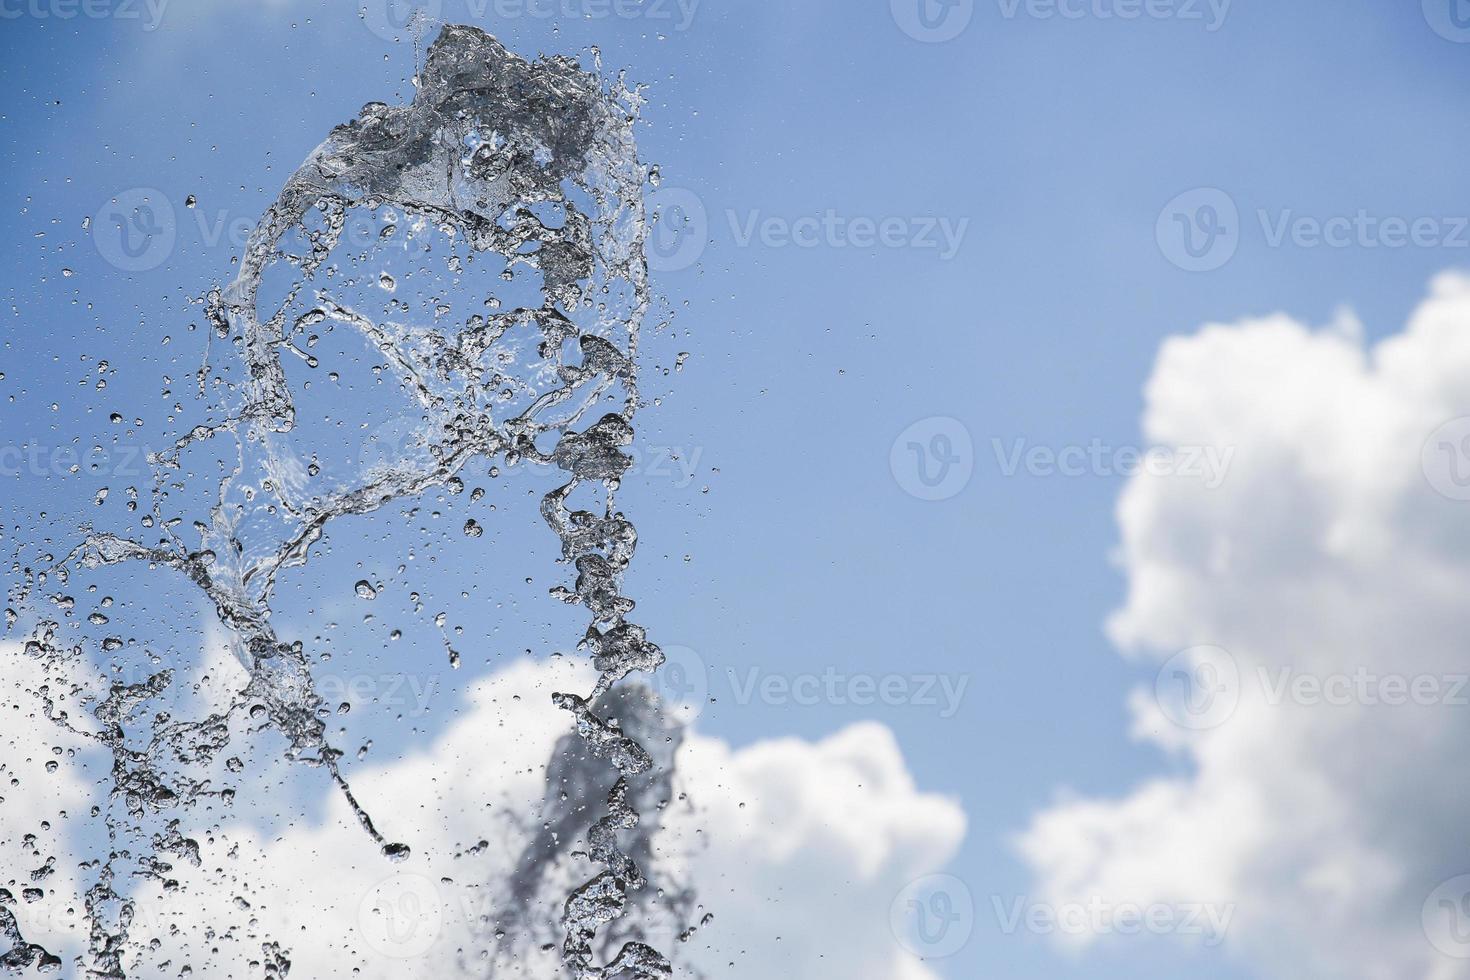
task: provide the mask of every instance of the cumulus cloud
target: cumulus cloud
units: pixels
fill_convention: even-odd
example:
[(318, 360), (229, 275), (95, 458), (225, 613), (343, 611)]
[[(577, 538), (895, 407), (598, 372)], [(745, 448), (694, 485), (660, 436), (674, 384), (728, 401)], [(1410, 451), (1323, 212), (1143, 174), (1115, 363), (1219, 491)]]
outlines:
[[(1133, 735), (1182, 759), (1185, 774), (1151, 779), (1119, 800), (1064, 797), (1034, 818), (1017, 843), (1049, 901), (1164, 908), (1211, 906), (1229, 912), (1226, 945), (1268, 976), (1377, 980), (1470, 978), (1470, 885), (1451, 880), (1470, 870), (1464, 828), (1470, 809), (1470, 781), (1459, 775), (1470, 749), (1470, 694), (1464, 638), (1470, 634), (1470, 343), (1470, 280), (1440, 276), (1404, 331), (1371, 346), (1350, 318), (1316, 331), (1282, 315), (1205, 329), (1164, 343), (1146, 390), (1145, 436), (1158, 446), (1233, 448), (1230, 472), (1216, 489), (1180, 474), (1137, 474), (1126, 486), (1117, 509), (1128, 598), (1107, 626), (1122, 651), (1164, 661), (1156, 684), (1132, 696)], [(1106, 927), (1067, 932), (1075, 945), (1099, 941)]]
[[(182, 811), (180, 832), (200, 845), (199, 864), (180, 859), (168, 872), (178, 888), (147, 879), (118, 887), (135, 898), (133, 942), (161, 941), (161, 950), (144, 961), (167, 960), (206, 979), (245, 975), (244, 964), (269, 958), (262, 945), (273, 940), (289, 951), (293, 976), (408, 980), (484, 974), (480, 951), (495, 946), (507, 878), (542, 822), (547, 765), (568, 729), (566, 715), (549, 707), (551, 691), (591, 687), (587, 666), (559, 658), (549, 662), (520, 661), (474, 685), (458, 718), (423, 749), (374, 767), (361, 763), (351, 772), (354, 792), (391, 838), (411, 844), (411, 858), (390, 864), (364, 834), (339, 794), (320, 791), (320, 771), (270, 761), (278, 746), (264, 745), (250, 757), (239, 798), (232, 809)], [(931, 980), (935, 975), (903, 951), (889, 928), (889, 905), (909, 881), (943, 867), (964, 834), (964, 817), (956, 803), (917, 791), (891, 732), (879, 724), (858, 724), (815, 743), (790, 738), (735, 749), (718, 739), (689, 732), (678, 750), (677, 780), (654, 842), (663, 880), (692, 883), (699, 896), (695, 933), (680, 944), (672, 932), (650, 937), (665, 948), (677, 947), (680, 964), (712, 974), (814, 978), (842, 975), (888, 980)], [(0, 809), (0, 838), (10, 847), (60, 810), (72, 811), (64, 825), (87, 828), (86, 809), (107, 792), (107, 766), (90, 771), (66, 761), (49, 774), (41, 767), (58, 738), (36, 713), (35, 684), (22, 682), (5, 696), (7, 716), (24, 717), (7, 731), (7, 754), (21, 780)], [(74, 913), (95, 869), (78, 869), (107, 846), (93, 836), (42, 840), (30, 846), (38, 861), (53, 853), (63, 873), (47, 884), (46, 907), (73, 911), (42, 914), (41, 905), (23, 906), (26, 937), (70, 958), (86, 949), (86, 923)], [(497, 960), (497, 976), (558, 977), (556, 949), (523, 943)], [(531, 918), (554, 924), (567, 881), (556, 877), (539, 896)], [(239, 670), (220, 643), (195, 675), (227, 680)], [(310, 813), (295, 813), (289, 798), (315, 779), (323, 804)], [(10, 675), (33, 668), (13, 650), (5, 652)], [(583, 860), (562, 870), (582, 881), (593, 868)]]
[[(96, 788), (109, 771), (105, 760), (89, 739), (57, 727), (42, 716), (40, 694), (50, 681), (36, 660), (23, 656), (18, 644), (0, 644), (7, 684), (0, 686), (0, 853), (6, 854), (5, 873), (0, 878), (4, 908), (13, 916), (25, 940), (51, 950), (80, 945), (85, 948), (85, 930), (81, 921), (79, 897), (85, 889), (77, 863), (106, 846), (105, 833), (94, 825), (90, 833), (78, 827), (98, 795)], [(0, 937), (0, 946), (10, 945)]]

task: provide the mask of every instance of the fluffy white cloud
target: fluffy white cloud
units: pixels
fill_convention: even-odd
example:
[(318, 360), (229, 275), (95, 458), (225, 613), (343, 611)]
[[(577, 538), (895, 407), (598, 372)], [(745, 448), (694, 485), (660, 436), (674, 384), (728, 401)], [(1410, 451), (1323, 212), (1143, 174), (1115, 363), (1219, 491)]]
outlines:
[[(106, 760), (89, 740), (56, 726), (43, 716), (40, 693), (50, 680), (33, 659), (23, 656), (19, 644), (0, 643), (5, 683), (0, 686), (0, 853), (6, 856), (0, 887), (10, 894), (5, 903), (27, 941), (52, 950), (86, 947), (85, 930), (79, 914), (81, 893), (86, 887), (78, 862), (106, 847), (105, 831), (94, 825), (89, 835), (77, 829), (98, 797), (95, 787), (109, 774)], [(10, 944), (0, 936), (0, 948)]]
[[(1461, 774), (1470, 751), (1470, 656), (1470, 421), (1454, 421), (1470, 414), (1470, 280), (1441, 276), (1403, 333), (1367, 347), (1351, 319), (1316, 332), (1283, 316), (1207, 328), (1164, 344), (1146, 391), (1145, 436), (1158, 446), (1234, 448), (1231, 469), (1215, 490), (1188, 476), (1138, 474), (1128, 482), (1118, 506), (1128, 597), (1108, 626), (1119, 648), (1167, 660), (1155, 689), (1133, 694), (1134, 735), (1183, 758), (1187, 774), (1153, 779), (1117, 800), (1064, 798), (1035, 818), (1018, 842), (1049, 901), (1177, 907), (1211, 905), (1232, 914), (1225, 943), (1270, 976), (1372, 980), (1470, 978), (1470, 903), (1459, 882), (1435, 893), (1441, 882), (1470, 871), (1464, 826), (1470, 815), (1470, 782)], [(1084, 946), (1106, 929), (1070, 932)]]
[[(270, 939), (289, 949), (293, 976), (406, 980), (452, 976), (474, 967), (500, 919), (507, 875), (540, 825), (547, 762), (568, 727), (566, 715), (550, 707), (551, 691), (591, 687), (585, 664), (521, 661), (477, 684), (461, 714), (425, 750), (373, 767), (354, 767), (353, 790), (389, 837), (412, 845), (412, 858), (392, 865), (377, 852), (338, 793), (322, 794), (321, 772), (271, 761), (280, 748), (265, 737), (246, 764), (264, 774), (242, 787), (234, 808), (183, 810), (180, 832), (200, 843), (200, 864), (177, 861), (169, 874), (183, 885), (179, 894), (165, 895), (157, 881), (127, 884), (137, 903), (132, 938), (143, 943), (156, 936), (176, 969), (188, 963), (199, 978), (259, 975), (244, 968)], [(684, 944), (667, 935), (653, 937), (689, 966), (746, 976), (862, 976), (882, 980), (932, 980), (933, 974), (902, 951), (889, 928), (889, 904), (910, 880), (942, 868), (964, 835), (964, 816), (955, 803), (916, 791), (891, 732), (879, 724), (859, 724), (814, 743), (789, 738), (735, 750), (720, 740), (691, 733), (679, 749), (675, 792), (654, 845), (674, 879), (693, 882), (709, 920)], [(108, 787), (106, 765), (89, 772), (66, 760), (50, 775), (40, 765), (58, 739), (47, 722), (30, 716), (7, 729), (7, 753), (23, 778), (0, 809), (0, 842), (10, 848), (43, 818), (69, 807), (71, 831), (87, 827), (86, 810)], [(58, 871), (44, 900), (21, 917), (29, 939), (47, 944), (67, 960), (86, 949), (85, 927), (74, 911), (92, 875), (76, 866), (106, 845), (94, 837), (39, 841), (34, 854), (56, 854)], [(497, 964), (505, 976), (558, 977), (556, 950), (533, 947)], [(196, 672), (224, 689), (241, 676), (220, 643)], [(554, 921), (566, 883), (556, 879), (539, 893), (531, 917)], [(5, 696), (7, 717), (35, 710), (34, 677)], [(289, 798), (308, 784), (325, 803), (299, 816)], [(11, 677), (33, 667), (10, 649), (5, 668)], [(582, 860), (574, 873), (584, 879), (592, 869)], [(271, 819), (240, 821), (240, 810)]]
[(682, 813), (670, 829), (678, 837), (702, 836), (709, 847), (693, 851), (688, 874), (717, 918), (692, 962), (716, 975), (807, 978), (872, 977), (887, 980), (925, 980), (934, 974), (898, 946), (889, 927), (890, 905), (908, 883), (943, 867), (964, 835), (964, 815), (954, 803), (917, 792), (891, 731), (876, 722), (853, 726), (815, 744), (793, 739), (765, 742), (735, 752), (718, 740), (696, 736), (683, 746), (678, 766), (699, 809)]

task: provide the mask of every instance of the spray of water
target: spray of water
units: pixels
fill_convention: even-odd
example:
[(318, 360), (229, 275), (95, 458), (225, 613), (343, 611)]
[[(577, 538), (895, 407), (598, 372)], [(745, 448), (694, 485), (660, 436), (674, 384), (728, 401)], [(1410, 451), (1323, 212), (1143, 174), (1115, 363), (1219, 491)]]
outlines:
[[(574, 841), (585, 824), (585, 813), (593, 812), (614, 794), (622, 794), (622, 802), (640, 817), (626, 835), (622, 849), (637, 869), (655, 866), (654, 839), (664, 807), (674, 795), (675, 758), (684, 737), (684, 725), (669, 712), (656, 694), (639, 683), (625, 683), (607, 693), (593, 707), (598, 716), (616, 716), (624, 734), (646, 748), (654, 763), (640, 774), (628, 776), (599, 760), (595, 747), (575, 732), (561, 738), (547, 768), (543, 819), (526, 834), (526, 843), (514, 861), (506, 887), (503, 915), (496, 924), (503, 933), (520, 939), (507, 948), (512, 958), (518, 945), (542, 931), (529, 917), (544, 884), (561, 880), (563, 842)], [(607, 923), (599, 948), (618, 948), (647, 936), (652, 929), (667, 924), (670, 934), (685, 940), (694, 932), (698, 898), (689, 885), (666, 871), (657, 882), (657, 898), (649, 887), (630, 895), (633, 915)]]
[[(14, 606), (41, 595), (56, 612), (37, 617), (25, 653), (58, 678), (88, 651), (68, 637), (84, 613), (64, 587), (76, 572), (142, 565), (181, 577), (211, 604), (250, 680), (227, 704), (199, 719), (145, 710), (175, 683), (166, 667), (132, 684), (113, 679), (101, 692), (48, 684), (39, 692), (51, 721), (104, 747), (112, 759), (114, 807), (103, 816), (111, 844), (86, 895), (92, 975), (121, 979), (134, 909), (114, 885), (122, 871), (168, 880), (172, 861), (199, 862), (198, 848), (168, 816), (180, 804), (223, 794), (220, 764), (239, 722), (283, 735), (288, 756), (325, 770), (388, 860), (404, 860), (411, 849), (381, 832), (344, 777), (302, 642), (277, 635), (270, 602), (284, 572), (307, 563), (330, 523), (440, 488), (462, 490), (461, 472), (473, 462), (550, 464), (566, 474), (564, 484), (544, 494), (540, 509), (576, 578), (552, 594), (590, 617), (580, 643), (599, 673), (592, 691), (555, 693), (553, 703), (572, 717), (582, 754), (608, 768), (606, 784), (581, 772), (581, 792), (596, 785), (605, 809), (587, 834), (586, 854), (602, 868), (565, 899), (562, 963), (576, 980), (647, 980), (671, 975), (668, 958), (632, 938), (611, 952), (606, 939), (647, 880), (639, 862), (651, 856), (639, 813), (656, 799), (655, 761), (633, 733), (659, 729), (646, 718), (626, 729), (617, 716), (619, 681), (658, 668), (664, 656), (629, 617), (635, 607), (620, 585), (638, 541), (635, 527), (615, 506), (639, 400), (636, 365), (639, 328), (649, 307), (642, 191), (657, 175), (639, 163), (633, 134), (642, 98), (637, 90), (567, 58), (520, 59), (479, 29), (449, 25), (430, 46), (410, 105), (369, 103), (356, 119), (337, 127), (289, 179), (248, 239), (234, 282), (200, 299), (211, 342), (237, 355), (232, 373), (209, 354), (197, 377), (200, 393), (221, 385), (235, 397), (153, 458), (157, 479), (138, 534), (90, 533), (77, 549), (43, 570), (25, 569)], [(403, 403), (385, 408), (395, 435), (372, 452), (342, 465), (297, 406), (304, 387), (290, 383), (291, 364), (320, 365), (315, 346), (327, 331), (355, 337), (381, 361)], [(185, 521), (182, 501), (207, 475), (191, 453), (224, 445), (207, 520)], [(26, 940), (2, 904), (0, 930), (13, 948), (0, 965), (59, 966), (60, 960)], [(440, 291), (427, 314), (395, 297), (400, 282), (417, 275)], [(290, 962), (278, 944), (260, 943), (267, 976), (285, 976)], [(537, 861), (528, 853), (510, 894), (529, 890)], [(107, 611), (98, 609), (85, 622), (106, 633)], [(103, 658), (125, 644), (109, 635), (100, 641)], [(404, 269), (379, 261), (393, 252)]]

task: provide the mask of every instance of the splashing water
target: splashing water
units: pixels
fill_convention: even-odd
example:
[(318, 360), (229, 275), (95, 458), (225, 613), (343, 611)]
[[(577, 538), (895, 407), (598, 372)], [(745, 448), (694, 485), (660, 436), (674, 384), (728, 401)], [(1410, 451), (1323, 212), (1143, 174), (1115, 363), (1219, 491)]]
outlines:
[[(639, 866), (654, 865), (653, 836), (658, 829), (663, 803), (672, 797), (676, 754), (685, 734), (684, 725), (669, 713), (657, 695), (642, 684), (623, 684), (606, 694), (595, 706), (598, 713), (617, 713), (623, 729), (653, 755), (654, 765), (639, 775), (628, 777), (598, 761), (595, 750), (576, 733), (564, 736), (554, 750), (546, 774), (543, 813), (550, 815), (532, 830), (513, 865), (506, 894), (507, 913), (498, 924), (501, 929), (519, 936), (533, 936), (538, 931), (526, 918), (543, 883), (557, 875), (558, 842), (575, 838), (581, 814), (594, 810), (610, 793), (625, 792), (624, 800), (635, 812), (646, 815), (632, 832), (625, 849)], [(661, 908), (654, 908), (646, 888), (634, 900), (644, 925), (655, 919), (664, 919), (683, 940), (693, 933), (697, 901), (692, 887), (665, 873), (657, 883)], [(618, 933), (619, 921), (608, 924), (609, 940)], [(643, 934), (634, 926), (629, 937)], [(690, 966), (689, 974), (703, 976)]]
[[(226, 344), (240, 356), (233, 368), (201, 366), (197, 387), (224, 386), (234, 402), (153, 457), (157, 481), (141, 526), (163, 536), (150, 545), (128, 535), (96, 532), (48, 571), (27, 571), (14, 604), (78, 572), (139, 563), (183, 576), (212, 606), (250, 680), (225, 706), (195, 721), (158, 712), (141, 741), (133, 723), (174, 684), (171, 669), (87, 695), (59, 684), (42, 685), (47, 718), (107, 749), (120, 811), (104, 817), (112, 847), (87, 894), (92, 974), (121, 979), (133, 908), (112, 886), (126, 864), (137, 874), (166, 878), (173, 858), (199, 865), (198, 846), (167, 815), (182, 802), (222, 794), (212, 779), (240, 718), (285, 737), (288, 757), (325, 769), (387, 859), (406, 860), (411, 849), (381, 833), (344, 778), (303, 644), (277, 635), (270, 603), (284, 572), (307, 563), (329, 523), (444, 487), (459, 493), (461, 472), (474, 460), (548, 464), (566, 473), (566, 483), (544, 494), (539, 511), (577, 575), (552, 595), (585, 608), (591, 619), (580, 642), (600, 675), (590, 693), (555, 693), (587, 754), (610, 767), (605, 813), (588, 831), (587, 854), (604, 869), (569, 894), (562, 915), (564, 970), (577, 980), (648, 980), (672, 975), (669, 960), (649, 945), (630, 939), (602, 966), (593, 946), (647, 883), (638, 861), (619, 845), (657, 795), (646, 782), (655, 761), (613, 713), (620, 680), (659, 668), (664, 655), (628, 617), (635, 605), (620, 589), (638, 534), (614, 504), (639, 402), (636, 361), (639, 328), (649, 306), (642, 193), (652, 174), (638, 162), (633, 131), (642, 99), (638, 91), (565, 58), (520, 59), (481, 30), (449, 25), (431, 44), (410, 105), (367, 104), (357, 119), (337, 127), (292, 176), (249, 236), (235, 281), (201, 300), (212, 344)], [(331, 455), (337, 438), (298, 405), (311, 385), (292, 387), (288, 364), (318, 368), (317, 345), (328, 331), (355, 337), (383, 361), (401, 403), (361, 407), (389, 418), (356, 461)], [(64, 636), (79, 613), (71, 596), (54, 595), (60, 616), (39, 619), (24, 652), (57, 677), (80, 653)], [(209, 446), (227, 447), (213, 462), (222, 474), (195, 544), (185, 543), (180, 506), (208, 466), (188, 458)], [(447, 271), (450, 285), (423, 319), (397, 294), (430, 264)], [(58, 967), (61, 961), (26, 940), (2, 904), (0, 929), (14, 948), (0, 964)], [(261, 942), (267, 976), (285, 976), (291, 965), (278, 944)], [(369, 256), (397, 255), (409, 268), (365, 268)], [(365, 578), (352, 587), (363, 602), (376, 600), (380, 587)], [(472, 294), (479, 309), (455, 317), (454, 305)], [(110, 654), (132, 643), (109, 635), (100, 648)], [(361, 251), (345, 270), (336, 257), (352, 248)], [(109, 621), (104, 608), (87, 621), (100, 629)], [(646, 832), (632, 851), (648, 859)], [(67, 707), (78, 697), (88, 710), (77, 716)], [(645, 717), (632, 730), (657, 731)]]

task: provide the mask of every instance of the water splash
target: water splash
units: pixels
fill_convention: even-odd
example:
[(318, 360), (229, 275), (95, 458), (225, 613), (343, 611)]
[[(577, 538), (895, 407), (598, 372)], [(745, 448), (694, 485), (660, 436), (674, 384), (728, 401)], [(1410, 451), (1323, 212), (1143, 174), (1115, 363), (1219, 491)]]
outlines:
[[(664, 808), (675, 795), (674, 780), (677, 753), (685, 737), (685, 728), (656, 694), (641, 684), (624, 684), (595, 703), (595, 713), (619, 716), (622, 729), (654, 758), (651, 768), (629, 778), (605, 765), (578, 733), (564, 735), (554, 750), (547, 768), (541, 820), (526, 829), (526, 842), (514, 862), (506, 887), (505, 912), (495, 923), (497, 931), (511, 939), (497, 965), (509, 969), (524, 948), (535, 943), (544, 930), (528, 916), (545, 886), (555, 887), (562, 880), (566, 846), (583, 830), (587, 813), (595, 811), (622, 783), (625, 803), (642, 816), (623, 848), (639, 867), (655, 867), (654, 838), (659, 829)], [(692, 936), (699, 908), (693, 888), (676, 874), (660, 874), (656, 890), (647, 887), (632, 897), (637, 923), (623, 919), (609, 925), (600, 947), (614, 950), (628, 941), (645, 938), (659, 927), (671, 938)]]
[[(639, 401), (636, 366), (639, 328), (649, 306), (642, 193), (651, 173), (638, 162), (633, 130), (643, 98), (637, 90), (564, 57), (522, 60), (479, 29), (449, 25), (430, 46), (410, 105), (367, 104), (353, 121), (337, 127), (290, 178), (250, 235), (233, 282), (200, 302), (211, 341), (238, 354), (238, 369), (217, 366), (211, 352), (196, 376), (199, 392), (221, 386), (235, 395), (230, 408), (196, 425), (151, 461), (157, 470), (151, 508), (139, 521), (160, 538), (97, 532), (46, 571), (27, 570), (14, 604), (79, 571), (140, 564), (180, 575), (210, 602), (250, 680), (227, 704), (195, 721), (141, 715), (174, 684), (169, 669), (85, 698), (85, 723), (67, 707), (79, 691), (42, 692), (48, 718), (109, 750), (120, 813), (105, 816), (111, 849), (86, 897), (92, 975), (121, 979), (134, 909), (113, 887), (121, 868), (164, 880), (173, 860), (198, 861), (198, 848), (166, 814), (183, 803), (225, 793), (210, 778), (241, 720), (283, 734), (289, 757), (327, 770), (364, 829), (393, 861), (409, 857), (409, 847), (382, 834), (343, 776), (302, 642), (280, 637), (270, 623), (272, 596), (286, 570), (306, 564), (330, 523), (456, 483), (472, 460), (549, 463), (568, 475), (540, 504), (576, 580), (552, 594), (590, 614), (580, 645), (600, 674), (591, 692), (554, 694), (589, 754), (612, 766), (605, 813), (588, 831), (587, 854), (604, 869), (568, 895), (563, 914), (562, 965), (575, 980), (651, 980), (672, 975), (667, 957), (631, 938), (603, 966), (595, 962), (594, 943), (648, 882), (638, 860), (620, 846), (620, 837), (637, 831), (653, 758), (614, 714), (614, 687), (633, 673), (654, 671), (665, 658), (629, 615), (635, 607), (620, 585), (638, 542), (635, 527), (615, 506)], [(319, 368), (315, 347), (328, 329), (356, 337), (380, 358), (403, 402), (386, 410), (395, 431), (354, 467), (330, 458), (334, 435), (318, 433), (297, 404), (307, 387), (290, 384), (293, 363)], [(60, 636), (75, 624), (76, 600), (57, 594), (58, 618), (39, 618), (25, 653), (58, 674), (81, 653)], [(207, 467), (188, 458), (210, 445), (226, 447), (214, 461), (222, 474), (206, 520), (185, 522), (181, 507)], [(397, 296), (402, 285), (440, 256), (449, 284), (425, 317)], [(60, 964), (23, 938), (1, 905), (0, 926), (14, 946), (6, 962)], [(278, 943), (260, 943), (268, 974), (285, 976), (290, 964)], [(404, 260), (413, 241), (409, 269), (386, 268), (392, 248)], [(455, 306), (474, 293), (476, 313), (455, 315)], [(376, 597), (376, 586), (364, 579), (354, 589), (364, 600)], [(100, 649), (111, 654), (131, 642), (107, 636)]]

